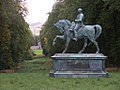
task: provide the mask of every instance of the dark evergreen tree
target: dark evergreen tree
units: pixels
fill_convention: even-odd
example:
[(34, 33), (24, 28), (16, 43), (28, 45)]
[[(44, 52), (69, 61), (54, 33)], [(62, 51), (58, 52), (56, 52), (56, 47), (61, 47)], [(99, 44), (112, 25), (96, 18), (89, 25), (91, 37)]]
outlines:
[(104, 7), (100, 16), (98, 17), (101, 17), (97, 20), (101, 23), (103, 27), (103, 37), (102, 35), (103, 39), (102, 43), (104, 46), (104, 50), (103, 50), (106, 55), (108, 55), (108, 60), (107, 65), (109, 66), (113, 66), (115, 65), (120, 66), (120, 62), (119, 60), (120, 58), (119, 53), (120, 55), (119, 49), (120, 41), (119, 43), (120, 39), (120, 25), (119, 21), (120, 23), (120, 17), (119, 19), (120, 13), (120, 4), (119, 0), (104, 0)]
[(29, 31), (28, 25), (25, 21), (23, 17), (24, 15), (25, 17), (26, 9), (25, 10), (24, 6), (22, 6), (24, 1), (22, 0), (0, 0), (0, 30), (1, 35), (0, 38), (0, 69), (6, 69), (14, 67), (18, 63), (22, 61), (24, 56), (24, 52), (29, 48), (29, 33), (28, 29)]
[(12, 59), (10, 51), (11, 52), (9, 49), (10, 47), (10, 41), (11, 37), (10, 32), (8, 28), (7, 19), (7, 14), (4, 9), (3, 7), (3, 3), (2, 5), (0, 1), (0, 8), (1, 6), (0, 11), (0, 34), (1, 32), (0, 39), (0, 69), (2, 69), (9, 68), (13, 66), (13, 62)]

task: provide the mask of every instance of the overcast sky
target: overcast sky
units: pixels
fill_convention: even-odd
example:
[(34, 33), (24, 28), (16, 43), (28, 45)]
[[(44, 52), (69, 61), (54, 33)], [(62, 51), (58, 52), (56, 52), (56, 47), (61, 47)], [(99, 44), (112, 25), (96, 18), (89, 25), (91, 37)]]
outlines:
[(48, 16), (48, 14), (46, 13), (51, 12), (53, 4), (55, 3), (55, 0), (26, 0), (27, 5), (26, 5), (28, 9), (29, 13), (29, 15), (24, 19), (29, 23), (34, 23), (39, 22), (43, 23), (47, 20)]

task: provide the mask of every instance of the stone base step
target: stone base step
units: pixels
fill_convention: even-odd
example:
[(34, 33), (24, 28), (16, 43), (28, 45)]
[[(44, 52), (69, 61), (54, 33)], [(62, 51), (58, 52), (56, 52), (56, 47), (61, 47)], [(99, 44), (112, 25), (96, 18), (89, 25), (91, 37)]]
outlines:
[(103, 71), (57, 71), (54, 73), (54, 77), (58, 77), (67, 78), (88, 78), (101, 77), (108, 77), (108, 73)]

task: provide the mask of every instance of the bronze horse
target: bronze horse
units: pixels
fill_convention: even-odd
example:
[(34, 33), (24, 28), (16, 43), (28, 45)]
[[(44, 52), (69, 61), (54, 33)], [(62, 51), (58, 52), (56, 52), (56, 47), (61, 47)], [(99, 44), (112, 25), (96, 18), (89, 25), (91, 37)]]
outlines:
[[(77, 39), (82, 39), (83, 37), (84, 41), (84, 45), (82, 49), (82, 50), (79, 51), (79, 53), (82, 53), (84, 51), (88, 44), (87, 41), (90, 40), (90, 42), (94, 44), (95, 45), (97, 49), (96, 53), (99, 53), (100, 50), (97, 42), (96, 41), (96, 40), (100, 35), (102, 32), (102, 27), (99, 25), (86, 25), (80, 28), (79, 29), (77, 32)], [(72, 25), (72, 24), (69, 20), (65, 19), (61, 19), (63, 20), (59, 20), (56, 24), (54, 24), (57, 29), (62, 33), (64, 34), (62, 35), (56, 35), (56, 36), (53, 40), (53, 45), (55, 45), (57, 37), (58, 38), (65, 40), (66, 40), (65, 48), (63, 52), (61, 53), (65, 53), (67, 49), (70, 42), (71, 39), (72, 41), (73, 37), (73, 32), (70, 31), (70, 29)]]

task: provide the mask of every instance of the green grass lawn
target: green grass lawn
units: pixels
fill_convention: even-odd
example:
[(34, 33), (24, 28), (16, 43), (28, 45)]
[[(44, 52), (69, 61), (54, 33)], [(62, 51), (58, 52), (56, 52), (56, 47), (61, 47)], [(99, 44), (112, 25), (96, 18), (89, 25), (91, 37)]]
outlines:
[(33, 50), (33, 52), (37, 55), (43, 55), (42, 52), (42, 50), (38, 49), (37, 50)]
[(37, 55), (33, 56), (33, 59), (39, 58), (44, 56), (44, 53), (43, 55), (42, 50), (38, 49), (37, 50), (33, 50), (33, 53)]
[(49, 73), (52, 63), (52, 61), (48, 58), (39, 58), (41, 59), (36, 59), (28, 61), (24, 61), (22, 65), (22, 68), (16, 71), (16, 73), (6, 74), (0, 73), (0, 90), (120, 90), (120, 72), (113, 72), (109, 73), (109, 78), (55, 78), (49, 77)]

